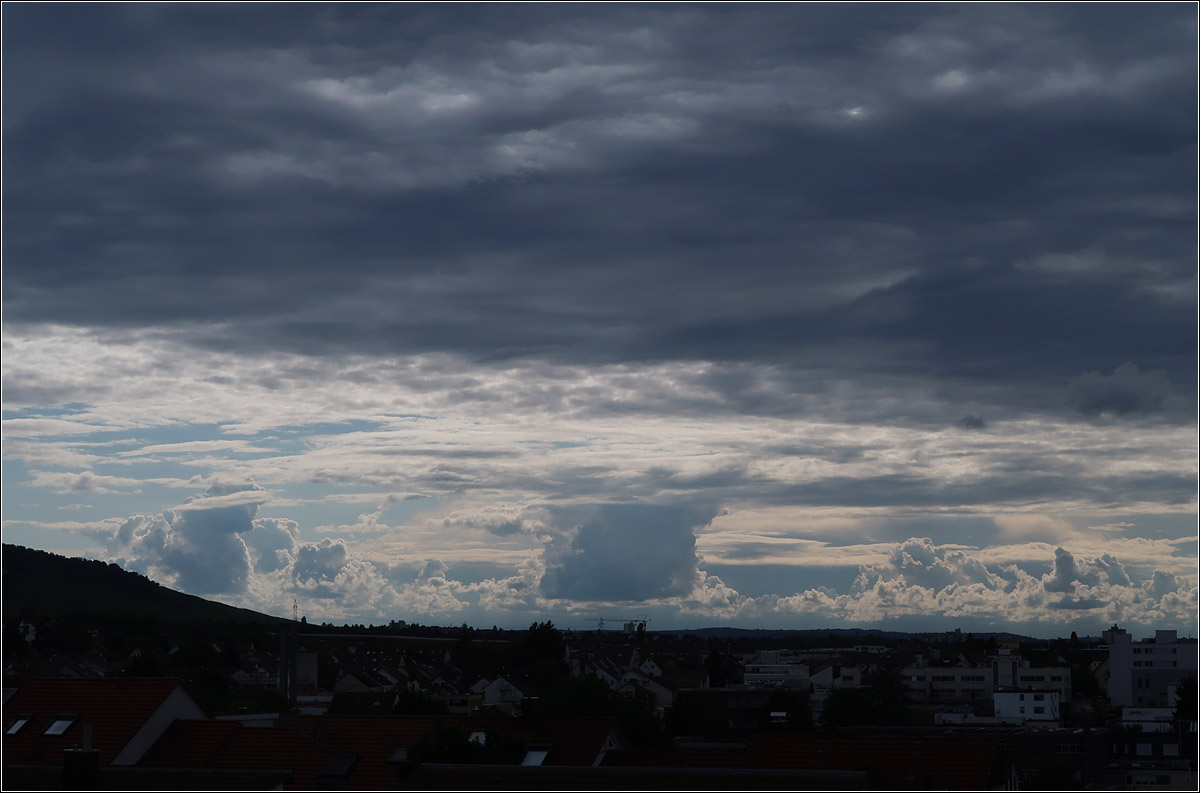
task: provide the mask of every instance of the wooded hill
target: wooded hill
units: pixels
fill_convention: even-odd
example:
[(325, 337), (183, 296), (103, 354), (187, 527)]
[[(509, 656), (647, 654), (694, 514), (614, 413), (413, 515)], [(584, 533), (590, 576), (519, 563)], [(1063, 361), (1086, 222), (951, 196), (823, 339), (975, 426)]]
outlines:
[(285, 620), (246, 609), (233, 607), (169, 589), (140, 574), (124, 570), (115, 564), (69, 557), (9, 544), (2, 544), (3, 619), (7, 626), (31, 614), (41, 616), (94, 615), (102, 621), (119, 620), (150, 620), (168, 623), (207, 622), (254, 624), (276, 624)]

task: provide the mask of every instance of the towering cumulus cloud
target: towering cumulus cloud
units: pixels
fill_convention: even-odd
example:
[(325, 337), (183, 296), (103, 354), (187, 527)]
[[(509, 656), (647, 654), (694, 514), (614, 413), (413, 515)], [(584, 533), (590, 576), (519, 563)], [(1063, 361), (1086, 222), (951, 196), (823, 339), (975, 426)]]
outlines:
[(710, 522), (714, 513), (696, 508), (632, 504), (607, 504), (594, 507), (552, 510), (557, 523), (566, 526), (549, 545), (546, 552), (546, 570), (539, 584), (546, 597), (590, 601), (641, 601), (685, 594), (691, 590), (697, 563), (694, 529)]
[(115, 552), (123, 556), (136, 569), (158, 571), (183, 590), (202, 594), (238, 592), (244, 590), (253, 567), (251, 553), (243, 537), (254, 529), (254, 517), (266, 496), (264, 489), (256, 485), (213, 485), (201, 495), (189, 497), (179, 506), (155, 516), (138, 516), (131, 518), (120, 527), (113, 538)]

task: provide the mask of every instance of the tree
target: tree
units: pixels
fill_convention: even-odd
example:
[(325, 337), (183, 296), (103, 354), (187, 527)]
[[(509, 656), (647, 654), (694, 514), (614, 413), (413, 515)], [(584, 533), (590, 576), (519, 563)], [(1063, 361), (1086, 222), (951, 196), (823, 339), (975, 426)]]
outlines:
[(1197, 700), (1198, 692), (1196, 676), (1190, 676), (1183, 679), (1176, 687), (1177, 701), (1173, 716), (1176, 723), (1188, 722), (1197, 720)]

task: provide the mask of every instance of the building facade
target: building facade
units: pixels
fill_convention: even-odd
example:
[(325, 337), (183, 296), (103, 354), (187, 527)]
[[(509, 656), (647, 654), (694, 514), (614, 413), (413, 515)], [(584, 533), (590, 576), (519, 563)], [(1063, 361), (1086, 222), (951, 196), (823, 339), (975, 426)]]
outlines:
[(1103, 634), (1109, 653), (1108, 697), (1113, 706), (1134, 707), (1173, 707), (1175, 703), (1175, 689), (1184, 678), (1197, 676), (1197, 641), (1193, 639), (1180, 639), (1175, 630), (1157, 630), (1155, 637), (1134, 641), (1129, 633), (1115, 625)]
[(994, 692), (1001, 689), (1054, 691), (1061, 701), (1069, 700), (1071, 692), (1071, 673), (1069, 667), (1033, 667), (1018, 655), (1003, 654), (989, 658), (983, 664), (975, 666), (937, 667), (932, 666), (910, 667), (902, 669), (902, 677), (910, 695), (919, 699), (972, 700), (991, 699)]

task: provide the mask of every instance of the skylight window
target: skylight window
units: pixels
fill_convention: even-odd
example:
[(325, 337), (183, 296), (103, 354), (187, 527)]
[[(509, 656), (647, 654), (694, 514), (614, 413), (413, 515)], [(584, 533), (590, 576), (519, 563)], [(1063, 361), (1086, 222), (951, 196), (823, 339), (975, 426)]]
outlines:
[(320, 773), (320, 777), (329, 778), (347, 777), (359, 758), (358, 753), (350, 752), (339, 752), (333, 754), (329, 759)]
[(54, 721), (47, 727), (43, 734), (53, 736), (62, 735), (74, 724), (78, 717), (73, 715), (64, 715), (56, 717)]
[(549, 753), (550, 746), (530, 746), (522, 761), (521, 766), (541, 766), (545, 760)]
[(32, 714), (22, 714), (8, 727), (5, 733), (7, 735), (15, 735), (21, 731), (32, 719)]

